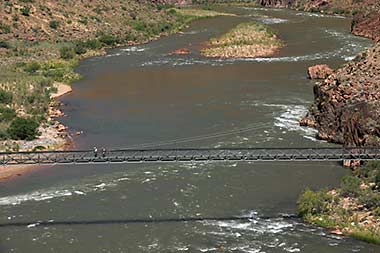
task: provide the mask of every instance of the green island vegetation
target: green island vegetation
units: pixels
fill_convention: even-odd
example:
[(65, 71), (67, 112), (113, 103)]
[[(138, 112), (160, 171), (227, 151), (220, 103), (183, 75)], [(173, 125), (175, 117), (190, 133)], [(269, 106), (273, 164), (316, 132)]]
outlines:
[[(3, 18), (0, 23), (0, 150), (9, 150), (9, 142), (32, 140), (38, 137), (40, 127), (48, 127), (54, 124), (50, 116), (51, 108), (57, 105), (51, 97), (53, 93), (57, 92), (57, 87), (60, 83), (69, 84), (81, 78), (74, 70), (81, 59), (88, 57), (104, 54), (104, 49), (117, 46), (124, 46), (147, 42), (180, 30), (193, 20), (227, 14), (200, 8), (194, 9), (186, 8), (177, 8), (169, 4), (142, 3), (125, 1), (105, 1), (96, 0), (86, 4), (81, 4), (74, 6), (67, 2), (53, 2), (46, 6), (42, 0), (16, 0), (0, 2), (0, 14)], [(19, 150), (18, 144), (10, 149)]]
[(352, 175), (347, 175), (342, 178), (340, 187), (334, 190), (330, 190), (313, 191), (307, 188), (300, 196), (298, 202), (298, 207), (299, 215), (306, 221), (310, 223), (334, 230), (334, 233), (348, 235), (367, 242), (372, 243), (380, 244), (380, 162), (368, 162), (365, 166), (354, 169)]
[(270, 56), (274, 54), (283, 46), (283, 42), (276, 36), (275, 32), (265, 25), (254, 22), (246, 22), (248, 23), (243, 23), (234, 28), (230, 31), (218, 38), (214, 38), (209, 41), (209, 46), (205, 48), (201, 51), (202, 55), (209, 57), (234, 58)]

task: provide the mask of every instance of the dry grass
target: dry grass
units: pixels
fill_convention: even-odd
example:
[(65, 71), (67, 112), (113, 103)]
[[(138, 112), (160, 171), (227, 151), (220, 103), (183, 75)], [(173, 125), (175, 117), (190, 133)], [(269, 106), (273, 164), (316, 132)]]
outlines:
[(180, 9), (175, 9), (175, 11), (179, 14), (183, 16), (187, 16), (199, 18), (203, 18), (221, 16), (236, 16), (235, 14), (220, 12), (209, 10), (200, 9), (186, 8), (182, 8)]
[(238, 26), (219, 38), (210, 39), (209, 46), (201, 51), (203, 56), (210, 57), (233, 58), (240, 58), (247, 57), (245, 58), (269, 56), (274, 54), (284, 45), (281, 41), (267, 26), (253, 22), (239, 24)]

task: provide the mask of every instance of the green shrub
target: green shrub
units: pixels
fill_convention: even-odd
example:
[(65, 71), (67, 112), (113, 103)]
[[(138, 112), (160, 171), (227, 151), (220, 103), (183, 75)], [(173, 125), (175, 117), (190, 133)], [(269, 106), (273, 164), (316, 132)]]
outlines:
[(367, 208), (371, 209), (380, 206), (380, 193), (375, 193), (371, 191), (369, 191), (364, 193), (359, 196), (359, 202)]
[(11, 26), (9, 25), (3, 24), (1, 21), (0, 23), (0, 28), (1, 32), (0, 34), (3, 33), (3, 34), (7, 34), (11, 32)]
[(342, 196), (347, 197), (357, 197), (362, 189), (360, 189), (361, 181), (358, 177), (350, 175), (347, 175), (343, 177), (341, 181), (341, 187), (340, 192)]
[(37, 62), (29, 62), (31, 63), (27, 63), (24, 68), (24, 71), (33, 74), (31, 73), (36, 73), (37, 71), (41, 69), (41, 65)]
[(66, 60), (73, 59), (75, 56), (75, 52), (73, 47), (70, 47), (67, 46), (60, 48), (60, 56), (61, 58)]
[(112, 35), (102, 35), (99, 37), (99, 41), (104, 44), (108, 46), (111, 46), (117, 44), (119, 42), (118, 38)]
[(170, 15), (176, 15), (177, 14), (176, 10), (172, 8), (173, 9), (170, 9), (166, 12)]
[(9, 136), (6, 130), (2, 129), (0, 129), (0, 140), (5, 140), (9, 138)]
[(138, 31), (143, 31), (147, 30), (147, 26), (145, 22), (141, 21), (136, 21), (132, 23), (132, 28)]
[(26, 16), (30, 16), (30, 13), (31, 7), (27, 6), (23, 6), (25, 7), (21, 8), (21, 11), (22, 15)]
[(91, 40), (88, 40), (84, 42), (85, 47), (89, 49), (95, 50), (101, 48), (102, 46), (100, 41), (95, 39)]
[(0, 107), (0, 122), (9, 122), (14, 119), (17, 115), (14, 109), (5, 107)]
[(8, 42), (4, 41), (0, 41), (0, 48), (4, 48), (9, 49), (10, 48), (10, 44)]
[(328, 211), (328, 205), (332, 200), (332, 196), (325, 190), (317, 192), (315, 192), (309, 189), (306, 189), (300, 196), (297, 202), (298, 210), (299, 215), (301, 216), (312, 215), (321, 214)]
[(60, 23), (58, 20), (51, 20), (49, 24), (50, 28), (55, 29), (57, 29), (59, 27)]
[(13, 94), (10, 92), (4, 90), (0, 90), (0, 103), (3, 104), (8, 104), (12, 103), (13, 99)]
[(74, 50), (76, 54), (81, 55), (86, 53), (87, 52), (86, 45), (84, 42), (77, 42), (74, 47)]
[(35, 139), (38, 135), (38, 130), (39, 124), (36, 120), (29, 118), (22, 118), (18, 117), (12, 121), (7, 131), (9, 135), (12, 139), (19, 140), (31, 140)]

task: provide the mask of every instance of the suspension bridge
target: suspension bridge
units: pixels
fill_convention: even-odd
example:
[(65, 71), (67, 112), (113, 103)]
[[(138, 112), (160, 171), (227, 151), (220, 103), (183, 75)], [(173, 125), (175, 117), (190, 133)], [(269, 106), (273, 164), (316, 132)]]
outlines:
[(194, 162), (251, 161), (318, 161), (371, 160), (380, 160), (380, 147), (368, 148), (358, 148), (353, 148), (213, 148), (209, 149), (205, 148), (173, 148), (125, 149), (99, 151), (89, 150), (55, 151), (21, 152), (6, 152), (0, 153), (0, 165), (55, 164), (93, 164), (116, 163), (155, 163), (162, 162), (166, 163), (175, 162)]

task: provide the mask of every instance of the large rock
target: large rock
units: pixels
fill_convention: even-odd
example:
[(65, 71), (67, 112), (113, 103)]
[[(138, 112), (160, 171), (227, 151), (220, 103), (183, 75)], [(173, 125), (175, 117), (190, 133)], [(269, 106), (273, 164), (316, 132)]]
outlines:
[(319, 65), (313, 66), (308, 68), (308, 77), (311, 79), (325, 79), (330, 75), (334, 72), (333, 71), (328, 65), (324, 64), (323, 65)]

